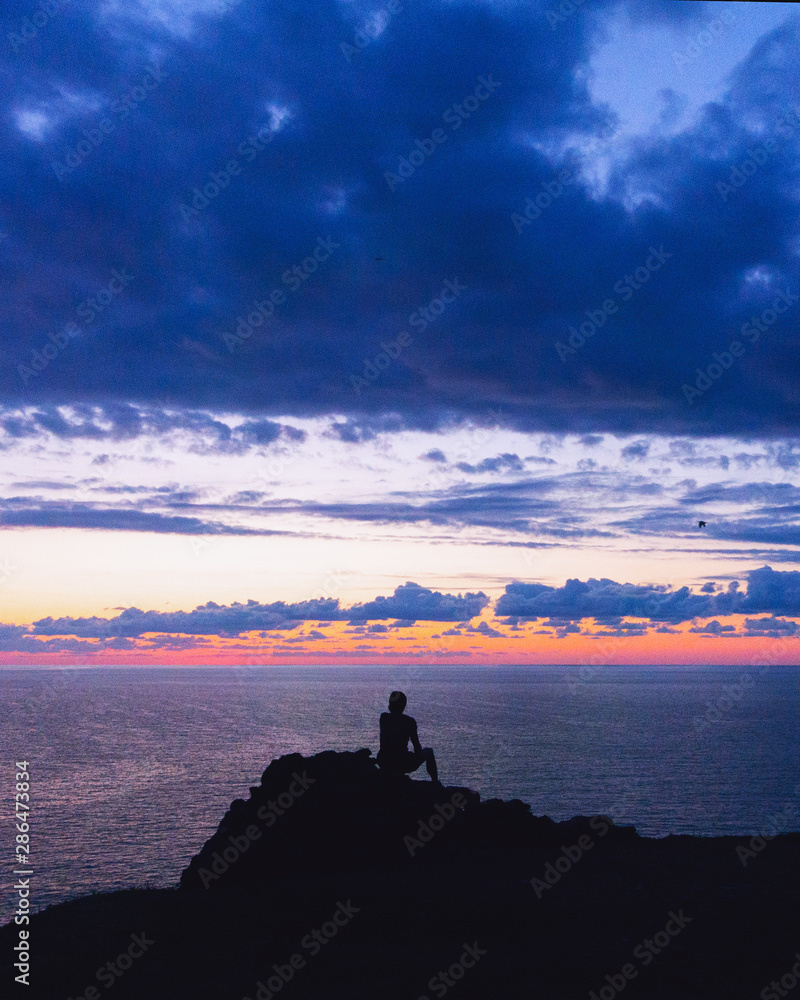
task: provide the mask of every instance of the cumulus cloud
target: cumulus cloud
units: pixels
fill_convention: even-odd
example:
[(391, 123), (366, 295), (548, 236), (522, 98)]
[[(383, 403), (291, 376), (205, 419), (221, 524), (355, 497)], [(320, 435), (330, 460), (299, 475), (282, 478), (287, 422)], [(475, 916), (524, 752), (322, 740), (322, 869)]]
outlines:
[(427, 589), (411, 581), (397, 587), (391, 597), (379, 596), (370, 602), (355, 605), (349, 609), (348, 616), (351, 620), (398, 618), (410, 621), (421, 620), (450, 621), (458, 621), (478, 615), (489, 602), (487, 595), (481, 592), (455, 595), (445, 594)]
[(749, 618), (745, 620), (745, 635), (762, 636), (773, 638), (792, 636), (800, 634), (800, 623), (771, 615), (767, 617), (755, 619)]
[[(153, 648), (171, 648), (165, 642), (202, 643), (204, 636), (237, 637), (244, 633), (259, 632), (263, 637), (282, 636), (284, 642), (317, 641), (326, 637), (317, 628), (290, 638), (286, 634), (313, 620), (320, 628), (338, 621), (351, 623), (350, 634), (386, 640), (390, 632), (411, 627), (418, 621), (454, 622), (453, 626), (436, 636), (480, 635), (489, 638), (511, 638), (484, 620), (475, 625), (470, 621), (488, 606), (489, 599), (484, 593), (446, 594), (409, 582), (396, 588), (392, 595), (342, 608), (338, 599), (324, 598), (301, 602), (261, 604), (255, 600), (223, 606), (211, 601), (190, 611), (159, 612), (128, 608), (109, 618), (45, 617), (29, 626), (0, 624), (0, 650), (38, 652), (136, 648), (130, 642), (146, 635)], [(495, 614), (509, 616), (503, 624), (518, 632), (520, 621), (541, 619), (537, 633), (563, 637), (582, 633), (578, 623), (583, 619), (594, 619), (606, 636), (644, 635), (650, 626), (663, 633), (675, 633), (671, 625), (696, 620), (689, 632), (709, 636), (739, 635), (734, 625), (721, 623), (715, 616), (769, 612), (769, 618), (747, 618), (743, 635), (781, 636), (798, 635), (798, 626), (780, 615), (800, 616), (800, 572), (780, 572), (766, 566), (748, 573), (748, 591), (744, 594), (734, 580), (726, 591), (693, 593), (688, 589), (618, 583), (608, 579), (568, 580), (562, 588), (534, 583), (510, 583), (496, 604)], [(53, 637), (51, 646), (42, 646), (42, 637)], [(631, 622), (624, 618), (645, 619)]]
[(748, 612), (770, 612), (777, 615), (800, 615), (800, 571), (774, 571), (768, 565), (748, 573), (747, 605), (744, 610)]
[(227, 607), (211, 601), (190, 611), (160, 612), (128, 608), (112, 618), (44, 618), (33, 623), (33, 633), (41, 635), (73, 635), (85, 637), (107, 637), (116, 636), (135, 637), (150, 633), (179, 633), (193, 635), (235, 636), (245, 632), (267, 629), (290, 629), (298, 627), (299, 620), (341, 617), (337, 599), (322, 599), (290, 605), (280, 601), (266, 606), (251, 599), (244, 604), (235, 602)]
[(497, 614), (525, 618), (541, 618), (549, 616), (561, 621), (578, 621), (587, 617), (619, 627), (619, 617), (641, 618), (660, 623), (675, 623), (713, 616), (759, 612), (800, 615), (800, 571), (776, 571), (767, 565), (747, 573), (748, 585), (747, 594), (740, 592), (736, 581), (731, 582), (727, 590), (719, 593), (694, 593), (687, 586), (675, 591), (665, 586), (653, 586), (618, 583), (609, 579), (569, 580), (560, 588), (534, 583), (510, 583), (494, 608)]
[[(290, 604), (283, 602), (261, 604), (254, 600), (225, 606), (209, 602), (190, 611), (160, 612), (128, 608), (111, 618), (45, 617), (34, 622), (30, 632), (20, 626), (3, 626), (8, 635), (0, 632), (0, 640), (14, 641), (25, 635), (76, 636), (82, 638), (138, 637), (150, 633), (170, 633), (232, 637), (246, 632), (297, 629), (305, 620), (366, 622), (376, 619), (400, 619), (392, 627), (406, 627), (417, 620), (456, 621), (479, 614), (490, 600), (484, 593), (447, 594), (425, 588), (412, 581), (397, 587), (391, 597), (380, 596), (369, 602), (356, 604), (348, 608), (341, 607), (338, 599), (323, 598)], [(379, 623), (353, 630), (371, 634), (377, 639), (390, 628)]]

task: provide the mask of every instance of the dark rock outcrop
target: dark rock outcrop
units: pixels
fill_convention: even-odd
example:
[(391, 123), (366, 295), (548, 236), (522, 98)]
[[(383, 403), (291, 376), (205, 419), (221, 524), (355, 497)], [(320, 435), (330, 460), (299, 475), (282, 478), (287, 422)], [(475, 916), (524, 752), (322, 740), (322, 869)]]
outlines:
[[(533, 814), (525, 802), (482, 801), (475, 791), (404, 778), (386, 781), (367, 749), (351, 753), (324, 752), (307, 758), (294, 754), (272, 762), (247, 800), (236, 800), (173, 890), (139, 890), (90, 896), (37, 913), (30, 926), (34, 975), (25, 997), (98, 1000), (113, 988), (113, 1000), (260, 1000), (318, 998), (413, 1000), (453, 995), (453, 1000), (488, 997), (609, 1000), (623, 991), (629, 1000), (752, 1000), (791, 969), (800, 946), (800, 834), (779, 835), (750, 857), (738, 852), (751, 838), (643, 837), (605, 817), (578, 817), (562, 824)], [(98, 973), (126, 952), (134, 934), (152, 942), (110, 981)], [(13, 984), (11, 949), (17, 927), (0, 928), (0, 977)]]
[[(332, 874), (351, 877), (389, 867), (411, 879), (418, 868), (449, 869), (469, 866), (473, 872), (500, 863), (515, 854), (552, 847), (591, 831), (583, 817), (559, 825), (546, 817), (534, 817), (527, 803), (495, 799), (484, 802), (470, 788), (440, 786), (405, 776), (387, 779), (380, 772), (368, 748), (351, 753), (323, 752), (307, 759), (296, 753), (274, 760), (263, 773), (260, 785), (251, 787), (249, 800), (235, 799), (217, 830), (181, 876), (181, 888), (219, 890)], [(635, 829), (616, 827), (607, 819), (607, 838), (614, 840), (635, 838)]]

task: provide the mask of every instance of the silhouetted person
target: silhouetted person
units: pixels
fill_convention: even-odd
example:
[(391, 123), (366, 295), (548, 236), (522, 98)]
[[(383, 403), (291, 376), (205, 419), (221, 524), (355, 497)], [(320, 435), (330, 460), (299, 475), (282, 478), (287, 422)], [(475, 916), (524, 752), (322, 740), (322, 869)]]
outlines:
[[(415, 770), (424, 762), (431, 780), (438, 784), (438, 772), (433, 750), (429, 748), (422, 749), (418, 736), (416, 721), (411, 717), (403, 714), (407, 703), (406, 695), (399, 691), (392, 691), (389, 700), (389, 711), (380, 715), (380, 748), (377, 757), (378, 764), (383, 772), (393, 774), (406, 774)], [(413, 747), (413, 752), (408, 750), (409, 739)]]

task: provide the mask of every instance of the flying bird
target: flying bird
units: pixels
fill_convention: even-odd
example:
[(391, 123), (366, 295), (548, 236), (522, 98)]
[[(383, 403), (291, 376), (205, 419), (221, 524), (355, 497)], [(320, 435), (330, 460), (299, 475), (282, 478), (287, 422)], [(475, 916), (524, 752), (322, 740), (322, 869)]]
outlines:
[(699, 520), (701, 521), (698, 521), (698, 528), (702, 528), (706, 527), (707, 522), (703, 520)]

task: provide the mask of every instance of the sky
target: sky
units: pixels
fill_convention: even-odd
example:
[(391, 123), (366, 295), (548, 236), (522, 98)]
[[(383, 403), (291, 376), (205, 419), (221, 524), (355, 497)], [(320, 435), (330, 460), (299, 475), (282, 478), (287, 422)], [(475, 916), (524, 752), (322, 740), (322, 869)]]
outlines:
[(1, 2), (0, 68), (5, 96), (0, 121), (0, 664), (307, 663), (796, 663), (800, 657), (800, 225), (800, 14), (795, 5), (664, 0), (424, 0), (142, 0)]

